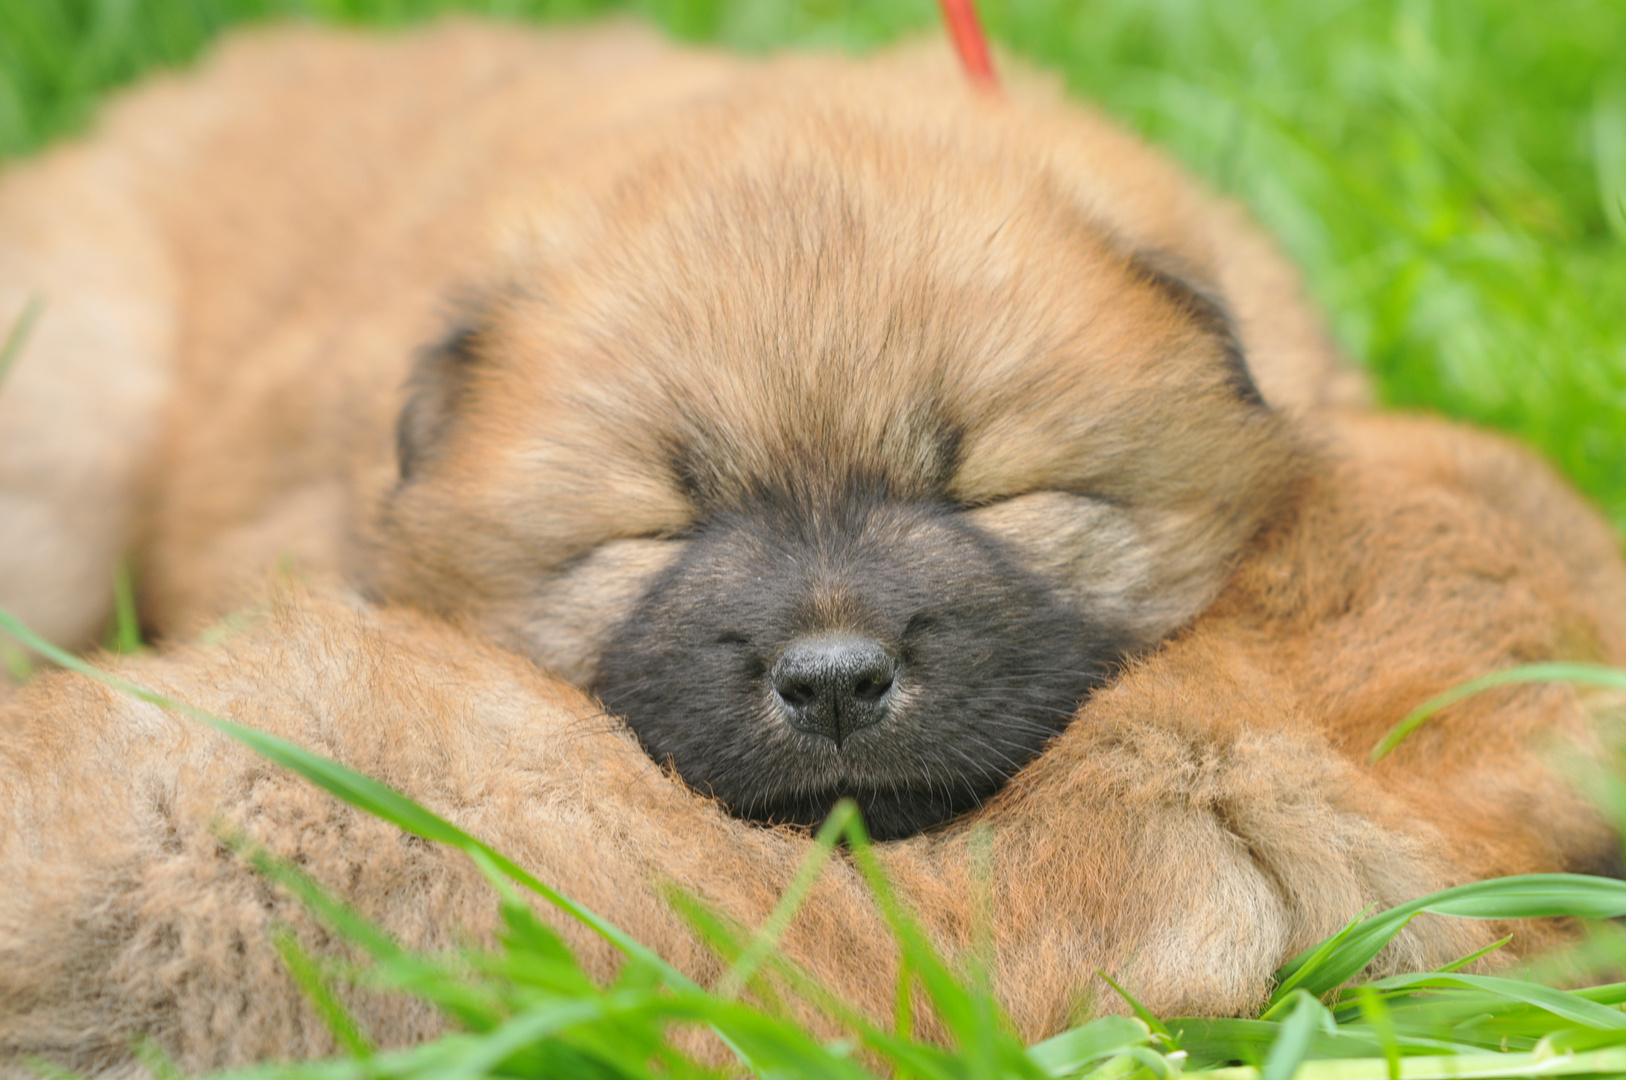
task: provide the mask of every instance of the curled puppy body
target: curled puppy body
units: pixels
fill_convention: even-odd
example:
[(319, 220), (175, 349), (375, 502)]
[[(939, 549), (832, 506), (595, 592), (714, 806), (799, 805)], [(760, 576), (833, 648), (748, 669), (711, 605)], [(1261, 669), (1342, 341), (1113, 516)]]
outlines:
[[(33, 532), (0, 569), (0, 598), (72, 638), (104, 608), (88, 569), (134, 540), (142, 567), (144, 617), (160, 634), (185, 635), (255, 595), (273, 565), (343, 570), (371, 595), (463, 618), (604, 699), (662, 760), (745, 815), (812, 822), (843, 794), (858, 798), (881, 837), (902, 836), (978, 804), (1045, 743), (1119, 664), (1199, 613), (1302, 465), (1288, 415), (1355, 393), (1278, 258), (1233, 209), (1206, 198), (1146, 148), (1021, 74), (1000, 103), (977, 97), (944, 54), (912, 50), (868, 62), (790, 57), (761, 64), (669, 48), (626, 28), (541, 36), (465, 23), (385, 42), (295, 30), (235, 44), (199, 80), (174, 82), (124, 102), (102, 139), (13, 176), (0, 199), (18, 217), (49, 196), (45, 178), (95, 172), (152, 255), (121, 278), (155, 327), (126, 358), (172, 384), (161, 427), (146, 419), (75, 444), (75, 423), (24, 435), (29, 507), (53, 519), (102, 515), (73, 553)], [(19, 416), (68, 377), (69, 319), (95, 323), (97, 299), (47, 320), (9, 395)], [(58, 272), (103, 241), (69, 216), (47, 243), (21, 244), (10, 280)], [(461, 289), (455, 331), (407, 371)], [(73, 587), (38, 576), (38, 563), (76, 567)], [(506, 223), (491, 257), (481, 236), (488, 219)], [(71, 460), (90, 480), (57, 483)]]
[[(1507, 688), (1456, 704), (1376, 767), (1365, 762), (1370, 745), (1415, 703), (1473, 674), (1532, 659), (1626, 660), (1626, 576), (1612, 532), (1540, 464), (1500, 440), (1425, 420), (1329, 417), (1327, 464), (1307, 479), (1204, 616), (1087, 701), (1076, 722), (978, 814), (879, 849), (890, 875), (950, 954), (971, 948), (974, 861), (988, 858), (995, 987), (1024, 1038), (1039, 1039), (1077, 1019), (1100, 967), (1161, 1015), (1247, 1013), (1262, 1002), (1278, 964), (1366, 908), (1494, 874), (1589, 869), (1618, 850), (1606, 826), (1550, 764), (1559, 743), (1597, 753), (1591, 701), (1571, 686)], [(217, 816), (299, 865), (411, 944), (428, 947), (494, 932), (496, 899), (466, 859), (358, 815), (205, 729), (61, 673), (32, 683), (0, 715), (0, 1072), (37, 1055), (90, 1072), (124, 1067), (132, 1034), (148, 1032), (189, 1071), (333, 1048), (280, 965), (267, 928), (287, 920), (316, 951), (335, 947), (296, 905), (221, 848), (209, 824)], [(607, 916), (704, 983), (721, 970), (659, 898), (666, 882), (691, 890), (752, 925), (764, 918), (810, 843), (804, 834), (738, 822), (678, 784), (577, 690), (481, 639), (402, 610), (307, 598), (285, 602), (225, 644), (121, 663), (126, 676), (307, 745), (398, 786)], [(892, 1009), (895, 951), (851, 865), (835, 861), (784, 938), (787, 953), (876, 1018)], [(1376, 963), (1380, 972), (1448, 962), (1510, 931), (1501, 924), (1419, 918)], [(386, 1046), (425, 1037), (440, 1021), (399, 998), (355, 999), (368, 1032)], [(603, 943), (561, 922), (595, 974), (609, 976), (616, 959)], [(1516, 953), (1555, 939), (1565, 928), (1541, 922), (1513, 926)], [(976, 826), (993, 830), (987, 856), (974, 855)]]

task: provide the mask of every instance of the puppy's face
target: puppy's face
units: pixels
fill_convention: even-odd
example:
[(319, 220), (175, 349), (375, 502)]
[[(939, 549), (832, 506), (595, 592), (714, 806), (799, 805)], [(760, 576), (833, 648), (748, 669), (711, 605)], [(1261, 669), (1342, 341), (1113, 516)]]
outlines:
[(1097, 198), (1090, 207), (1035, 151), (986, 124), (969, 138), (921, 113), (885, 123), (837, 93), (832, 104), (722, 107), (579, 168), (513, 236), (508, 257), (453, 336), (421, 362), (400, 428), (402, 483), (387, 506), (379, 591), (468, 616), (546, 666), (594, 690), (661, 761), (744, 817), (816, 823), (839, 797), (855, 797), (879, 838), (904, 836), (978, 805), (1060, 730), (1127, 652), (1156, 642), (1201, 611), (1291, 475), (1292, 446), (1253, 386), (1220, 302), (1178, 269), (1201, 259), (1166, 247), (1144, 251)]

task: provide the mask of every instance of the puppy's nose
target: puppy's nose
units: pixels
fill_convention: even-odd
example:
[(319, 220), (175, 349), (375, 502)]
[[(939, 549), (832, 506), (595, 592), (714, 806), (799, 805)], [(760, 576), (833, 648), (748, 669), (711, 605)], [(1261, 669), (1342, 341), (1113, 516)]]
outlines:
[(769, 675), (775, 697), (790, 725), (802, 731), (831, 738), (839, 747), (847, 737), (884, 719), (891, 703), (899, 664), (878, 642), (857, 635), (818, 635), (795, 639), (776, 662)]

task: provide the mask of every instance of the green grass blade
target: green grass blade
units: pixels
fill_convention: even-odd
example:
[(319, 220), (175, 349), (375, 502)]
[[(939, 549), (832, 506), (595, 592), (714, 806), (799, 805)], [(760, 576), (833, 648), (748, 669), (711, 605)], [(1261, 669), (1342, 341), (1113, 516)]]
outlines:
[(1282, 1022), (1278, 1037), (1268, 1051), (1262, 1070), (1262, 1080), (1291, 1080), (1310, 1051), (1312, 1043), (1318, 1033), (1336, 1033), (1336, 1026), (1330, 1013), (1316, 998), (1301, 990), (1293, 992), (1293, 1007), (1286, 1020)]
[(774, 909), (738, 959), (719, 981), (713, 992), (723, 999), (730, 999), (737, 995), (767, 956), (775, 950), (781, 937), (806, 900), (812, 887), (824, 869), (839, 837), (845, 833), (849, 822), (858, 812), (856, 804), (844, 798), (834, 807), (817, 834), (815, 840)]
[(26, 1057), (21, 1060), (22, 1066), (44, 1080), (85, 1080), (82, 1074), (69, 1070), (43, 1058), (37, 1057)]
[[(1566, 874), (1543, 874), (1516, 876), (1458, 886), (1419, 899), (1365, 919), (1352, 930), (1341, 931), (1344, 940), (1321, 960), (1319, 969), (1296, 982), (1318, 998), (1357, 975), (1412, 918), (1421, 913), (1481, 919), (1509, 919), (1563, 916), (1604, 920), (1626, 915), (1626, 881)], [(1320, 950), (1320, 945), (1305, 951), (1277, 972), (1279, 981), (1292, 981)]]
[(1402, 1051), (1393, 1020), (1385, 1003), (1378, 993), (1368, 988), (1362, 988), (1359, 997), (1359, 1003), (1363, 1016), (1382, 1047), (1384, 1059), (1388, 1067), (1387, 1080), (1399, 1080)]
[(7, 673), (13, 681), (19, 684), (27, 683), (32, 677), (35, 668), (27, 654), (8, 641), (0, 640), (0, 662), (5, 668)]
[(13, 323), (4, 341), (0, 346), (0, 383), (2, 383), (16, 361), (33, 330), (44, 308), (43, 300), (37, 296), (31, 296), (25, 304), (22, 312)]
[(1153, 1032), (1160, 1036), (1166, 1045), (1172, 1049), (1179, 1050), (1181, 1046), (1170, 1029), (1113, 979), (1102, 970), (1097, 969), (1095, 973), (1129, 1006), (1135, 1015)]
[(1375, 763), (1386, 756), (1405, 739), (1441, 710), (1450, 705), (1480, 692), (1505, 685), (1549, 682), (1564, 682), (1626, 690), (1626, 670), (1597, 665), (1573, 663), (1542, 663), (1522, 666), (1488, 674), (1461, 684), (1430, 699), (1405, 717), (1388, 732), (1371, 751), (1368, 759)]
[(1122, 1056), (1139, 1064), (1142, 1070), (1153, 1080), (1172, 1080), (1180, 1074), (1179, 1062), (1183, 1061), (1183, 1055), (1178, 1054), (1166, 1056), (1146, 1046), (1130, 1046), (1123, 1051)]
[(153, 1080), (186, 1080), (184, 1074), (163, 1048), (159, 1046), (151, 1036), (143, 1034), (135, 1038), (131, 1047), (134, 1056), (144, 1067)]
[(1435, 970), (1440, 973), (1451, 973), (1459, 971), (1471, 965), (1484, 957), (1501, 949), (1512, 942), (1514, 935), (1510, 934), (1492, 943)]
[(293, 979), (315, 1008), (340, 1046), (352, 1056), (364, 1060), (372, 1056), (373, 1050), (353, 1016), (333, 992), (319, 966), (301, 947), (292, 932), (285, 927), (279, 927), (273, 934), (273, 943)]
[(392, 936), (363, 915), (330, 894), (323, 887), (297, 867), (247, 840), (243, 835), (217, 831), (217, 835), (223, 844), (244, 859), (262, 876), (288, 890), (308, 909), (345, 939), (359, 946), (376, 959), (389, 960), (402, 956), (404, 951)]
[[(1618, 1077), (1626, 1075), (1626, 1048), (1611, 1048), (1592, 1052), (1546, 1056), (1533, 1053), (1493, 1053), (1453, 1056), (1409, 1057), (1400, 1062), (1400, 1080), (1510, 1080), (1516, 1078), (1567, 1077)], [(1294, 1075), (1294, 1080), (1389, 1080), (1389, 1063), (1382, 1058), (1309, 1061), (1302, 1063)], [(1263, 1080), (1261, 1069), (1245, 1066), (1216, 1069), (1202, 1073), (1205, 1080)]]
[(1578, 988), (1569, 992), (1586, 999), (1604, 1004), (1611, 1004), (1615, 1005), (1626, 1004), (1626, 982), (1611, 983)]
[[(1178, 1018), (1167, 1022), (1177, 1033), (1194, 1066), (1204, 1067), (1236, 1061), (1258, 1062), (1279, 1038), (1281, 1022), (1233, 1018)], [(1368, 1025), (1342, 1022), (1333, 1033), (1319, 1031), (1314, 1035), (1311, 1054), (1312, 1058), (1369, 1058), (1384, 1054), (1383, 1040)], [(1472, 1053), (1484, 1049), (1483, 1045), (1448, 1038), (1397, 1030), (1396, 1038), (1406, 1056)]]
[(1050, 1077), (1074, 1076), (1089, 1064), (1136, 1046), (1147, 1046), (1151, 1040), (1151, 1030), (1140, 1020), (1119, 1016), (1108, 1016), (1062, 1033), (1028, 1048), (1028, 1056)]
[(1477, 991), (1496, 1001), (1509, 1001), (1529, 1005), (1588, 1028), (1626, 1031), (1626, 1013), (1585, 999), (1576, 995), (1520, 980), (1489, 976), (1430, 973), (1394, 976), (1374, 981), (1368, 985), (1375, 991), (1443, 989)]
[(869, 836), (860, 815), (853, 815), (846, 821), (843, 834), (847, 841), (852, 860), (877, 900), (884, 918), (903, 950), (903, 957), (915, 971), (943, 1021), (954, 1032), (969, 1033), (979, 1027), (975, 1007), (970, 996), (892, 889), (874, 852)]
[(575, 956), (561, 937), (550, 927), (543, 923), (512, 887), (510, 880), (483, 852), (474, 852), (471, 857), (499, 896), (504, 929), (500, 936), (510, 963), (522, 958), (527, 962), (524, 977), (555, 992), (572, 993), (590, 993), (596, 986), (581, 968)]
[(1574, 1053), (1610, 1047), (1626, 1046), (1626, 1030), (1618, 1028), (1606, 1029), (1566, 1028), (1543, 1037), (1532, 1052), (1538, 1055), (1545, 1053)]
[(477, 1042), (455, 1060), (435, 1071), (440, 1080), (470, 1080), (487, 1075), (504, 1061), (530, 1046), (567, 1028), (603, 1019), (609, 998), (580, 998), (571, 1000), (555, 1000), (544, 1002), (509, 1019), (490, 1032), (484, 1033)]
[[(902, 958), (914, 970), (936, 1013), (958, 1047), (965, 1068), (975, 1075), (1043, 1076), (1014, 1035), (1012, 1026), (992, 992), (972, 990), (951, 970), (913, 916), (893, 891), (874, 850), (860, 815), (854, 814), (844, 828), (852, 860), (874, 896), (892, 933), (902, 949)], [(867, 1024), (864, 1037), (875, 1045), (898, 1049), (897, 1040)], [(909, 1067), (924, 1077), (928, 1072), (917, 1063)]]
[(906, 958), (900, 957), (896, 978), (896, 987), (894, 997), (893, 1030), (896, 1037), (900, 1039), (911, 1038), (914, 1032), (914, 1004), (915, 980), (913, 972)]
[(111, 652), (123, 655), (134, 655), (145, 651), (146, 645), (142, 638), (136, 606), (134, 577), (131, 571), (128, 557), (117, 561), (114, 571), (114, 618), (109, 626), (104, 646)]
[(1266, 1020), (1276, 1020), (1278, 1012), (1286, 1007), (1287, 1000), (1300, 983), (1311, 976), (1323, 966), (1329, 957), (1335, 954), (1357, 927), (1369, 916), (1372, 909), (1370, 907), (1353, 919), (1340, 931), (1322, 942), (1295, 969), (1290, 976), (1279, 982), (1260, 1018)]

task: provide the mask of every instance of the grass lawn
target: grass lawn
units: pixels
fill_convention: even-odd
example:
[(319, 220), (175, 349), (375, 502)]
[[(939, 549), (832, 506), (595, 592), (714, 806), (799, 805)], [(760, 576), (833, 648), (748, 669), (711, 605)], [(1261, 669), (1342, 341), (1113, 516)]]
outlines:
[[(1064, 73), (1070, 85), (1173, 151), (1214, 185), (1247, 201), (1303, 265), (1351, 355), (1371, 369), (1389, 404), (1435, 409), (1512, 431), (1544, 451), (1626, 528), (1626, 5), (1614, 0), (1479, 0), (1475, 4), (1385, 0), (981, 0), (993, 36), (1011, 50)], [(1626, 984), (1564, 995), (1532, 983), (1440, 974), (1331, 995), (1400, 925), (1378, 916), (1284, 970), (1277, 999), (1262, 1019), (1197, 1026), (1110, 1018), (1028, 1051), (1002, 1030), (991, 1002), (897, 923), (909, 965), (942, 1014), (955, 1016), (956, 1053), (920, 1045), (897, 1033), (857, 1029), (851, 1042), (819, 1046), (776, 1017), (687, 985), (655, 958), (633, 959), (615, 987), (587, 986), (550, 932), (516, 904), (505, 951), (456, 961), (395, 955), (345, 911), (328, 917), (376, 955), (372, 979), (442, 1001), (468, 1032), (410, 1053), (374, 1057), (327, 986), (336, 973), (290, 947), (286, 958), (355, 1058), (305, 1069), (308, 1076), (423, 1075), (689, 1076), (707, 1071), (657, 1045), (662, 1025), (677, 1017), (709, 1023), (744, 1047), (761, 1075), (1033, 1076), (1156, 1077), (1246, 1061), (1230, 1078), (1352, 1080), (1453, 1075), (1626, 1075)], [(183, 64), (229, 23), (275, 16), (390, 25), (456, 7), (515, 17), (580, 18), (613, 7), (641, 11), (679, 36), (757, 50), (789, 43), (865, 48), (936, 25), (934, 0), (483, 0), (0, 0), (0, 155), (20, 155), (91, 123), (99, 96), (156, 64)], [(1626, 884), (1559, 879), (1477, 887), (1430, 901), (1437, 910), (1513, 915), (1560, 910), (1599, 917), (1626, 914)], [(362, 784), (262, 738), (260, 748), (387, 817), (458, 846), (474, 845)], [(693, 912), (744, 987), (773, 967), (770, 931), (754, 939)], [(1606, 926), (1594, 953), (1621, 968), (1626, 944)], [(292, 868), (265, 865), (290, 888), (308, 889)]]

